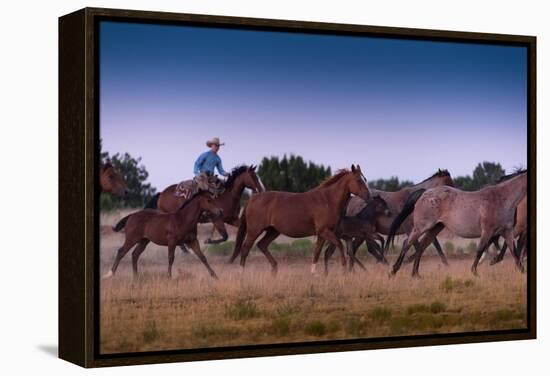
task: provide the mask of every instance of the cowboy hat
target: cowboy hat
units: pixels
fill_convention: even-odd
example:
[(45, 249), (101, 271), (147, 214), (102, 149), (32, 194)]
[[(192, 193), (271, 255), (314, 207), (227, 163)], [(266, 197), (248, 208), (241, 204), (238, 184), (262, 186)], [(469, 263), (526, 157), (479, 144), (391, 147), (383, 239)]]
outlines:
[(225, 144), (224, 143), (220, 143), (220, 139), (218, 137), (214, 137), (206, 142), (207, 147), (209, 147), (214, 144), (221, 146)]

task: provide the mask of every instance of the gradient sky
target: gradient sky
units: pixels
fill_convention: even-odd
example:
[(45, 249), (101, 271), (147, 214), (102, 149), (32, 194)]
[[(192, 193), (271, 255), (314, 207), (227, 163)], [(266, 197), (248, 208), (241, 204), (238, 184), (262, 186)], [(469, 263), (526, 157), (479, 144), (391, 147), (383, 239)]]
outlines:
[(113, 22), (100, 22), (100, 129), (104, 151), (125, 152), (141, 157), (150, 174), (149, 181), (159, 189), (191, 176), (194, 160), (206, 148), (205, 141), (217, 135), (225, 144), (220, 153), (227, 170), (241, 163), (258, 164), (264, 156), (294, 153), (336, 169), (359, 163), (368, 179), (396, 176), (416, 182), (422, 180), (439, 168), (448, 168), (453, 176), (470, 174), (477, 163), (485, 160), (500, 162), (507, 171), (527, 164), (527, 49), (521, 47), (279, 32)]

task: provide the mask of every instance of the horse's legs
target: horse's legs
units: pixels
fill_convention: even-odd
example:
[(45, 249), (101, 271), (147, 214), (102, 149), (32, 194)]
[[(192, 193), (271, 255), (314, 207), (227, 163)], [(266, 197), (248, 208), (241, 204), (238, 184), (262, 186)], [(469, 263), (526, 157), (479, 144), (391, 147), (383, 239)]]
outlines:
[[(319, 259), (322, 248), (325, 242), (325, 239), (320, 236), (318, 236), (315, 247), (313, 252), (313, 256), (311, 268), (311, 274), (315, 274), (316, 270), (316, 266)], [(327, 271), (325, 272), (328, 272), (328, 268)]]
[(354, 252), (352, 239), (348, 239), (346, 242), (346, 250), (350, 258), (349, 259), (349, 271), (353, 271), (354, 264), (357, 263), (362, 270), (366, 271), (366, 268), (362, 262), (357, 258)]
[(211, 277), (215, 279), (219, 279), (214, 271), (210, 266), (204, 254), (200, 249), (200, 245), (197, 239), (195, 239), (187, 244), (190, 246), (197, 257), (203, 264), (207, 269)]
[(443, 252), (442, 248), (437, 238), (438, 237), (434, 237), (433, 242), (432, 242), (442, 262), (445, 266), (448, 266), (449, 264), (446, 256)]
[(517, 267), (523, 274), (525, 271), (519, 255), (515, 252), (514, 243), (513, 231), (512, 229), (508, 229), (503, 235), (504, 238), (509, 249), (510, 249), (515, 261)]
[(445, 225), (439, 223), (426, 233), (418, 246), (413, 266), (412, 275), (414, 277), (419, 277), (419, 273), (418, 273), (420, 261), (423, 253), (430, 243), (433, 243), (436, 238), (437, 234), (439, 234), (443, 229)]
[(492, 244), (496, 246), (499, 251), (491, 261), (490, 264), (491, 265), (497, 264), (503, 260), (505, 253), (508, 247), (506, 242), (503, 243), (502, 248), (499, 247), (498, 242), (498, 237), (494, 237), (493, 240)]
[(175, 252), (176, 244), (170, 244), (169, 242), (168, 249), (168, 278), (171, 279), (172, 277), (172, 267), (174, 262), (175, 256)]
[(277, 262), (269, 251), (268, 248), (269, 244), (277, 238), (281, 234), (275, 228), (271, 227), (267, 229), (265, 234), (261, 240), (257, 244), (258, 247), (268, 260), (271, 265), (273, 274), (277, 274)]
[(518, 241), (517, 242), (517, 253), (521, 261), (523, 262), (527, 255), (527, 235), (524, 231), (519, 237)]
[(364, 239), (367, 246), (367, 250), (372, 256), (376, 258), (377, 262), (378, 263), (382, 263), (388, 266), (388, 262), (383, 253), (383, 251), (379, 244), (376, 241), (377, 237), (367, 237)]
[(215, 244), (223, 242), (227, 240), (228, 239), (228, 235), (223, 218), (222, 217), (218, 217), (214, 219), (212, 219), (212, 222), (214, 226), (212, 230), (212, 236), (211, 234), (212, 237), (214, 233), (214, 229), (215, 229), (221, 234), (221, 238), (219, 239), (215, 239), (209, 238), (205, 240), (205, 244)]
[(328, 266), (330, 257), (332, 256), (336, 248), (332, 243), (329, 243), (325, 249), (324, 258), (325, 275), (326, 274), (328, 274)]
[(482, 232), (482, 234), (478, 244), (476, 255), (474, 262), (471, 268), (472, 273), (477, 276), (477, 267), (481, 257), (490, 244), (492, 237), (492, 236), (487, 234), (486, 232)]
[(138, 276), (138, 260), (140, 256), (143, 252), (150, 241), (147, 239), (143, 239), (137, 246), (132, 253), (132, 260), (133, 274), (134, 278)]
[(248, 228), (247, 232), (246, 237), (240, 250), (241, 259), (240, 262), (240, 266), (244, 269), (246, 261), (247, 256), (255, 241), (260, 235), (264, 230), (264, 229), (254, 231), (249, 228)]
[(421, 231), (414, 227), (413, 229), (406, 239), (404, 240), (402, 248), (399, 255), (390, 272), (390, 277), (396, 274), (400, 268), (403, 262), (405, 256), (408, 250), (418, 239), (425, 231)]
[(125, 242), (118, 250), (113, 265), (111, 269), (103, 278), (108, 278), (115, 274), (119, 264), (121, 260), (129, 251), (135, 244), (135, 242)]
[(324, 238), (329, 241), (337, 247), (340, 252), (342, 266), (343, 266), (344, 270), (346, 269), (347, 261), (347, 260), (343, 246), (339, 238), (331, 231), (327, 229), (322, 232), (323, 239)]

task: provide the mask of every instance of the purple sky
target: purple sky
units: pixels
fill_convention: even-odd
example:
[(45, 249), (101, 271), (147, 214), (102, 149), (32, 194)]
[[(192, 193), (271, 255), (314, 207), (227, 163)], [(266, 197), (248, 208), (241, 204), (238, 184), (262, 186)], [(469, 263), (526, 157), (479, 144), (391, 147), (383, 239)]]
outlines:
[(206, 139), (216, 136), (226, 143), (220, 153), (227, 170), (241, 163), (258, 164), (264, 156), (294, 153), (336, 169), (360, 163), (368, 179), (394, 176), (415, 181), (422, 180), (439, 168), (448, 168), (453, 176), (470, 174), (477, 163), (485, 160), (500, 162), (508, 172), (518, 165), (526, 166), (526, 50), (520, 47), (268, 32), (106, 22), (101, 25), (100, 54), (100, 123), (103, 148), (111, 153), (124, 152), (140, 157), (150, 174), (150, 182), (159, 189), (191, 176), (194, 159), (205, 149)]

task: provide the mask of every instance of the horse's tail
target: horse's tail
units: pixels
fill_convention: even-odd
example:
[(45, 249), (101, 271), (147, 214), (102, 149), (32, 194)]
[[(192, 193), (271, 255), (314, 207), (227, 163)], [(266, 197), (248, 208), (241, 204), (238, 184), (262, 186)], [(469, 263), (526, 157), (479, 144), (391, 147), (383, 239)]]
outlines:
[(229, 261), (229, 263), (231, 263), (236, 259), (240, 252), (246, 233), (247, 228), (246, 215), (246, 205), (243, 210), (243, 212), (240, 219), (240, 223), (236, 237), (235, 245), (233, 253)]
[(394, 239), (397, 232), (401, 225), (406, 219), (413, 211), (416, 203), (418, 200), (426, 190), (422, 188), (415, 191), (410, 194), (405, 203), (400, 213), (399, 213), (391, 224), (388, 236), (386, 240), (385, 249), (386, 253), (389, 248), (391, 243), (393, 246)]
[(114, 226), (112, 228), (114, 232), (120, 232), (125, 226), (127, 221), (130, 216), (131, 215), (128, 215), (123, 218)]
[(147, 203), (144, 208), (145, 209), (156, 209), (158, 208), (157, 203), (158, 205), (158, 201), (160, 194), (161, 193), (156, 193)]

